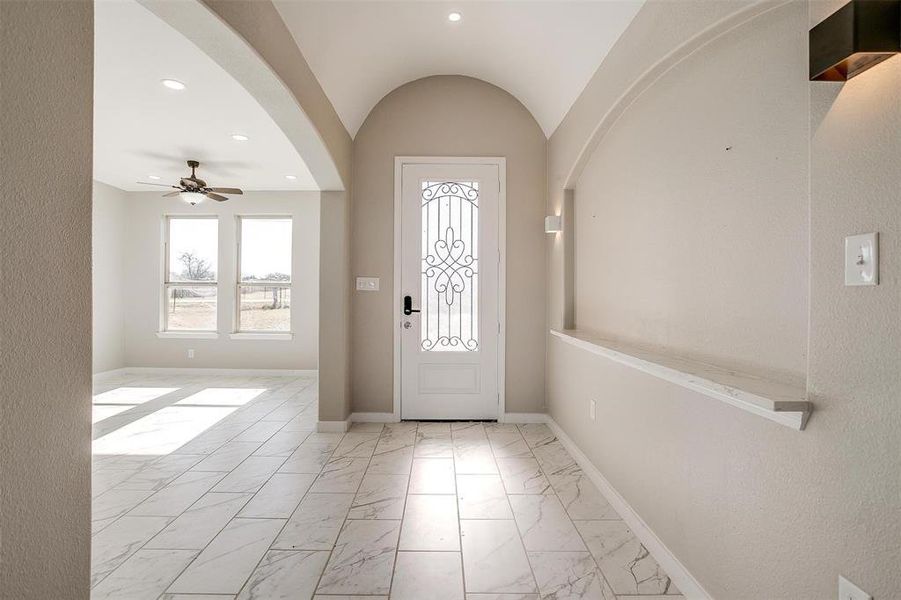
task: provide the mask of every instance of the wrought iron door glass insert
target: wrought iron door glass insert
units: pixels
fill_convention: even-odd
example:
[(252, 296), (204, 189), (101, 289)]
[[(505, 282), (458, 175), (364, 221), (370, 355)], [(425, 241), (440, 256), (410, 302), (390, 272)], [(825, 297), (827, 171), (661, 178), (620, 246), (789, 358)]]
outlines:
[(479, 347), (478, 306), (478, 223), (479, 183), (474, 181), (423, 181), (421, 197), (422, 232), (422, 274), (421, 281), (422, 295), (421, 348), (426, 351), (477, 351)]

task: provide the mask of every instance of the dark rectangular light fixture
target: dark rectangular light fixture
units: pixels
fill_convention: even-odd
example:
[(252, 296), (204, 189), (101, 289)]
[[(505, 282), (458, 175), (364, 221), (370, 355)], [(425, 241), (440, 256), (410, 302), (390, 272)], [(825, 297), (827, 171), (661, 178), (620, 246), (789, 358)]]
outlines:
[(825, 81), (846, 81), (901, 51), (901, 0), (852, 0), (809, 31), (809, 58), (810, 80)]

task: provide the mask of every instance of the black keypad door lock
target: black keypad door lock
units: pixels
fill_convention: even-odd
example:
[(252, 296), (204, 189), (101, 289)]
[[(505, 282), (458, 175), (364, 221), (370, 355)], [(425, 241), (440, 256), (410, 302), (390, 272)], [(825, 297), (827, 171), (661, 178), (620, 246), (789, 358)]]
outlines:
[(410, 315), (413, 313), (418, 313), (421, 311), (418, 309), (412, 309), (412, 297), (406, 294), (403, 301), (403, 311), (404, 315)]

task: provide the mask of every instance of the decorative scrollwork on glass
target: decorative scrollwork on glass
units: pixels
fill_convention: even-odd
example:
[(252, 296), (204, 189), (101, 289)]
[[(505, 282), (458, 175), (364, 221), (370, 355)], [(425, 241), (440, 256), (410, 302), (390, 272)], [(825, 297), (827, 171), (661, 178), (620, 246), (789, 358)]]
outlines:
[(422, 186), (422, 308), (421, 347), (427, 351), (476, 351), (479, 347), (478, 314), (478, 216), (479, 182), (423, 181)]

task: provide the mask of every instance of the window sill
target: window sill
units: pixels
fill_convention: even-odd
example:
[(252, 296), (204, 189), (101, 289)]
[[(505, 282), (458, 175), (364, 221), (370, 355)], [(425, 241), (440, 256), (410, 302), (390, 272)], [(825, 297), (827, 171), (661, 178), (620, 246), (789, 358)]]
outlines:
[(215, 332), (190, 332), (162, 331), (156, 333), (157, 337), (163, 339), (219, 339), (219, 333)]
[(806, 389), (798, 385), (787, 384), (669, 355), (654, 352), (605, 339), (587, 333), (574, 330), (551, 330), (550, 334), (571, 345), (705, 395), (796, 430), (803, 430), (812, 410), (812, 404), (806, 399)]
[(236, 332), (229, 335), (230, 339), (239, 340), (259, 340), (282, 341), (291, 341), (294, 337), (293, 333), (264, 333), (242, 332)]

